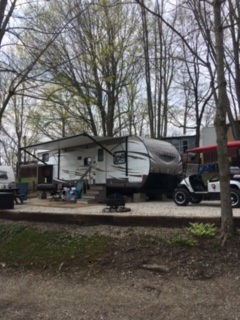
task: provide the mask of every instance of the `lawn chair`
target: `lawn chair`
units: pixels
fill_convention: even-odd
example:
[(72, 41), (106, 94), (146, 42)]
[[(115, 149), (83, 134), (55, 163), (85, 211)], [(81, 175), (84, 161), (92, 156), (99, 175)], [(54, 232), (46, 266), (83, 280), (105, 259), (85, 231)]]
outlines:
[(62, 193), (58, 184), (55, 184), (53, 189), (51, 190), (49, 190), (49, 192), (51, 196), (50, 201), (57, 201), (61, 200), (61, 195)]
[(78, 181), (75, 185), (76, 190), (75, 191), (75, 192), (77, 196), (77, 198), (81, 198), (82, 197), (83, 189), (83, 183), (82, 181)]

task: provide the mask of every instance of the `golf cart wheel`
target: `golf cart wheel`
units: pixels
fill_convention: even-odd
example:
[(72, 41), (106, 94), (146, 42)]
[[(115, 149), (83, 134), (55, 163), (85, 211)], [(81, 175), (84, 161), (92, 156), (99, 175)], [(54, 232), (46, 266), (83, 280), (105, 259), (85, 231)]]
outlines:
[(185, 206), (189, 203), (190, 197), (189, 193), (186, 189), (182, 188), (175, 190), (173, 197), (174, 202), (179, 206)]
[(232, 187), (230, 191), (231, 193), (231, 204), (232, 208), (236, 208), (240, 207), (240, 191), (237, 189), (233, 189)]
[(190, 202), (196, 204), (200, 203), (202, 200), (202, 195), (191, 195), (190, 198)]

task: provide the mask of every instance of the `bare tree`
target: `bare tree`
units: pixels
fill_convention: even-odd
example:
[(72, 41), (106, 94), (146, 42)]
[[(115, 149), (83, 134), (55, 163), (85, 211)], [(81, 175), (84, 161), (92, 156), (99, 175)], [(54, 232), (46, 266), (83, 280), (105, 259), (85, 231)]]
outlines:
[(147, 94), (148, 112), (150, 128), (150, 135), (153, 139), (155, 137), (154, 118), (153, 102), (152, 98), (151, 83), (151, 76), (150, 59), (149, 54), (150, 56), (149, 43), (149, 30), (148, 25), (147, 12), (144, 5), (144, 0), (141, 0), (141, 8), (142, 28), (142, 39), (144, 56), (145, 64), (144, 63), (145, 68), (145, 72), (146, 90)]
[[(154, 33), (155, 34), (154, 41), (154, 53), (153, 51), (154, 58), (154, 62), (153, 67), (155, 75), (154, 77), (155, 87), (154, 98), (156, 124), (155, 122), (156, 138), (166, 137), (168, 132), (169, 120), (169, 113), (171, 97), (173, 85), (174, 76), (176, 72), (176, 64), (175, 53), (176, 47), (175, 43), (176, 39), (174, 32), (170, 29), (166, 27), (162, 21), (156, 17), (154, 17), (155, 28)], [(166, 2), (162, 0), (161, 2), (157, 1), (155, 9), (156, 13), (163, 15), (166, 10), (165, 6)], [(169, 15), (168, 13), (169, 18), (172, 19), (172, 25), (175, 25), (176, 19), (176, 13)]]
[[(216, 85), (213, 87), (216, 104), (216, 109), (215, 126), (217, 138), (218, 152), (219, 174), (221, 189), (221, 205), (222, 237), (225, 238), (228, 234), (232, 234), (234, 231), (234, 224), (231, 205), (230, 186), (230, 173), (227, 148), (226, 120), (228, 115), (235, 138), (239, 138), (239, 131), (233, 116), (227, 92), (227, 82), (225, 76), (225, 71), (226, 63), (224, 47), (224, 31), (228, 26), (224, 24), (223, 14), (224, 10), (227, 11), (227, 15), (231, 16), (233, 12), (224, 6), (227, 2), (224, 0), (202, 1), (203, 6), (202, 8), (200, 2), (197, 3), (191, 0), (188, 0), (189, 4), (194, 9), (195, 17), (200, 18), (199, 20), (202, 32), (205, 36), (206, 41), (211, 49), (211, 55), (215, 64), (216, 72)], [(212, 23), (212, 27), (206, 27), (208, 21), (202, 17), (210, 12), (210, 8), (212, 8), (213, 20), (208, 20)], [(211, 69), (212, 81), (214, 81), (213, 73)], [(196, 6), (198, 6), (198, 10), (196, 10)], [(209, 71), (210, 69), (210, 65), (208, 65)]]
[[(224, 43), (224, 47), (226, 59), (226, 67), (228, 71), (229, 75), (229, 80), (230, 84), (233, 83), (233, 89), (231, 85), (229, 90), (231, 94), (232, 99), (232, 104), (235, 105), (235, 118), (237, 118), (240, 112), (240, 59), (239, 55), (240, 41), (240, 6), (238, 0), (227, 0), (228, 10), (223, 10), (224, 18), (228, 26), (226, 30), (227, 35)], [(240, 135), (239, 130), (235, 130), (234, 133), (236, 139), (240, 139)]]
[(23, 95), (19, 96), (15, 95), (11, 100), (7, 109), (3, 116), (3, 121), (1, 131), (1, 139), (4, 151), (4, 154), (2, 154), (2, 159), (3, 157), (5, 163), (14, 167), (17, 167), (22, 161), (22, 155), (19, 149), (25, 144), (33, 144), (38, 142), (41, 133), (35, 127), (32, 131), (32, 123), (30, 119), (35, 107), (32, 103), (31, 99), (27, 98)]
[[(212, 84), (213, 96), (214, 96), (216, 105), (217, 105), (218, 101), (217, 91), (215, 83), (216, 73), (216, 47), (214, 41), (215, 26), (213, 18), (213, 7), (214, 1), (200, 1), (188, 0), (187, 2), (192, 11), (197, 22), (201, 33), (204, 40), (208, 48), (207, 55), (205, 60), (205, 64), (208, 69)], [(230, 17), (233, 15), (233, 11), (230, 10), (230, 7), (226, 8), (226, 1), (223, 1), (224, 5), (220, 8), (223, 15), (222, 22), (225, 25), (223, 26), (225, 33), (225, 41), (229, 46), (225, 46), (224, 55), (224, 66), (226, 69), (229, 65), (229, 73), (232, 74), (232, 65), (236, 65), (235, 59), (231, 59), (231, 63), (227, 63), (226, 58), (226, 53), (231, 46), (227, 38), (227, 33), (229, 33), (229, 27), (232, 25), (228, 22)], [(233, 134), (236, 139), (240, 139), (240, 135), (238, 126), (233, 115), (233, 112), (230, 105), (226, 105), (227, 116), (232, 128)], [(230, 52), (234, 52), (232, 48)], [(231, 85), (229, 82), (229, 86), (231, 89)]]
[[(43, 54), (45, 53), (54, 42), (61, 32), (65, 27), (65, 25), (61, 26), (58, 30), (48, 36), (47, 40), (42, 48), (39, 48), (38, 52), (34, 57), (32, 54), (32, 50), (31, 45), (26, 43), (24, 40), (24, 35), (31, 30), (26, 27), (20, 25), (11, 29), (11, 42), (6, 41), (6, 45), (2, 48), (2, 58), (0, 62), (0, 72), (1, 76), (0, 89), (0, 126), (4, 114), (12, 98), (16, 95), (21, 95), (23, 86), (24, 83), (24, 93), (27, 86), (35, 86), (34, 82), (39, 75), (35, 67)], [(11, 17), (16, 6), (16, 1), (12, 1), (9, 10), (6, 2), (4, 2), (3, 9), (6, 9), (2, 16), (6, 17), (3, 21), (2, 27), (4, 27), (2, 38), (6, 33), (8, 24)], [(17, 48), (21, 48), (21, 53), (18, 57), (18, 61), (15, 61), (16, 57), (16, 49), (12, 49), (13, 47)], [(3, 78), (7, 79), (7, 82), (1, 80)], [(39, 73), (43, 73), (41, 69)]]
[[(88, 130), (95, 135), (99, 134), (110, 136), (114, 135), (118, 133), (120, 124), (119, 117), (118, 107), (127, 86), (132, 86), (139, 77), (136, 68), (137, 59), (134, 53), (136, 37), (136, 26), (138, 22), (133, 10), (130, 10), (119, 1), (116, 1), (113, 6), (111, 1), (106, 0), (91, 5), (77, 1), (72, 1), (66, 0), (61, 3), (53, 1), (55, 22), (56, 21), (71, 21), (66, 29), (67, 35), (64, 32), (58, 39), (40, 62), (41, 68), (51, 70), (50, 72), (52, 81), (75, 97), (75, 102), (78, 102), (74, 109), (70, 110), (66, 104), (67, 111), (79, 118), (88, 125)], [(67, 13), (64, 8), (68, 8)]]
[[(77, 113), (78, 111), (77, 104), (78, 106), (78, 99), (74, 95), (58, 86), (53, 84), (46, 84), (42, 89), (40, 93), (41, 95), (41, 100), (34, 99), (36, 107), (34, 111), (32, 111), (30, 120), (33, 127), (37, 128), (46, 138), (55, 139), (60, 137), (64, 137), (76, 134), (76, 132), (88, 131), (87, 122), (82, 121), (83, 115)], [(46, 112), (42, 113), (43, 108)]]
[(10, 18), (11, 18), (13, 13), (16, 6), (17, 0), (10, 1), (6, 0), (0, 0), (0, 49), (1, 47), (2, 41), (5, 35), (9, 30), (7, 29), (9, 24)]
[(216, 116), (215, 121), (215, 125), (217, 137), (218, 153), (218, 159), (220, 171), (219, 174), (221, 190), (221, 209), (222, 237), (225, 238), (228, 234), (232, 234), (234, 231), (234, 224), (232, 210), (231, 206), (230, 183), (229, 184), (230, 176), (230, 171), (228, 159), (227, 145), (226, 124), (226, 116), (227, 112), (230, 108), (230, 105), (227, 93), (226, 87), (226, 83), (224, 67), (224, 56), (223, 33), (223, 25), (221, 12), (221, 8), (225, 1), (219, 0), (214, 0), (212, 4), (214, 13), (215, 38), (216, 60), (217, 79), (218, 89), (218, 96)]
[[(223, 23), (221, 13), (221, 9), (226, 0), (214, 0), (208, 3), (212, 8), (214, 16), (213, 22), (214, 28), (215, 44), (212, 39), (212, 35), (208, 33), (209, 29), (204, 29), (208, 34), (209, 43), (212, 48), (212, 55), (216, 57), (217, 86), (218, 90), (215, 94), (217, 102), (215, 124), (217, 136), (218, 150), (219, 169), (221, 189), (221, 207), (222, 229), (222, 234), (223, 238), (234, 232), (234, 224), (231, 206), (230, 188), (229, 179), (229, 167), (227, 149), (226, 122), (226, 113), (230, 114), (230, 106), (226, 88), (226, 82), (224, 74), (224, 61), (223, 38)], [(167, 25), (174, 30), (174, 31), (184, 43), (189, 50), (198, 60), (200, 62), (207, 66), (209, 66), (202, 57), (198, 55), (188, 42), (184, 35), (172, 26), (160, 15), (157, 16)], [(142, 6), (143, 6), (142, 1), (135, 0)], [(153, 14), (157, 14), (148, 8), (147, 10)], [(203, 0), (202, 2), (204, 6), (208, 2)]]
[[(184, 105), (183, 121), (182, 124), (180, 118), (177, 114), (174, 122), (178, 122), (178, 126), (183, 128), (183, 134), (186, 134), (188, 129), (192, 129), (196, 134), (196, 145), (198, 146), (200, 142), (201, 127), (205, 112), (209, 106), (209, 102), (214, 105), (213, 96), (213, 90), (211, 87), (211, 79), (207, 78), (208, 69), (204, 66), (198, 63), (197, 55), (203, 54), (204, 43), (196, 24), (196, 31), (188, 34), (188, 42), (197, 54), (195, 55), (191, 54), (183, 41), (179, 45), (182, 54), (180, 58), (179, 67), (177, 71), (178, 77), (174, 77), (177, 84), (177, 88), (180, 96), (184, 95), (182, 100)], [(185, 29), (190, 27), (190, 25), (194, 26), (195, 23), (194, 18), (191, 14), (187, 14), (186, 11), (178, 10), (178, 17), (184, 17), (180, 20), (181, 24), (178, 28), (180, 31), (182, 25)], [(187, 19), (187, 25), (184, 26), (184, 19)], [(213, 106), (212, 110), (215, 114), (215, 109)], [(179, 88), (184, 89), (179, 91)]]

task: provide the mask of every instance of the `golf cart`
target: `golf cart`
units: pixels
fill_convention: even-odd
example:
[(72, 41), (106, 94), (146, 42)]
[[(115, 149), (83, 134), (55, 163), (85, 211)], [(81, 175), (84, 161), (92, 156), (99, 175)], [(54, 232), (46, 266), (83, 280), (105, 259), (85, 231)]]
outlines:
[[(202, 160), (203, 164), (197, 167), (197, 173), (186, 175), (187, 169), (185, 169), (185, 177), (174, 191), (173, 198), (174, 202), (179, 206), (186, 206), (190, 202), (195, 204), (199, 203), (203, 200), (220, 200), (220, 182), (218, 176), (217, 151), (217, 145), (210, 145), (186, 150), (187, 154), (202, 154), (203, 156)], [(240, 169), (237, 165), (239, 161), (240, 141), (232, 141), (227, 144), (230, 158), (235, 160), (235, 166), (230, 166), (231, 175), (230, 182), (231, 202), (232, 208), (240, 207)]]

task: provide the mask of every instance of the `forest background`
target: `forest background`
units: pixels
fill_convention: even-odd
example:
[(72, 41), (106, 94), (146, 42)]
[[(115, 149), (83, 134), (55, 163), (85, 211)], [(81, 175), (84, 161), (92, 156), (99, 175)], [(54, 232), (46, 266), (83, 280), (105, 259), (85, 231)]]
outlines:
[[(72, 135), (84, 131), (93, 135), (114, 136), (133, 134), (158, 138), (188, 134), (194, 134), (198, 145), (202, 128), (213, 124), (216, 112), (217, 98), (215, 35), (212, 4), (207, 1), (183, 0), (139, 1), (104, 0), (98, 1), (58, 0), (0, 0), (0, 83), (1, 163), (14, 165), (19, 161), (18, 150), (21, 146)], [(239, 59), (240, 37), (240, 9), (238, 0), (222, 1), (221, 11), (224, 30), (224, 66), (226, 83), (231, 112), (226, 121), (236, 120), (239, 114), (240, 98), (240, 72)]]

